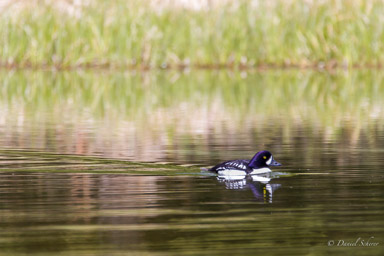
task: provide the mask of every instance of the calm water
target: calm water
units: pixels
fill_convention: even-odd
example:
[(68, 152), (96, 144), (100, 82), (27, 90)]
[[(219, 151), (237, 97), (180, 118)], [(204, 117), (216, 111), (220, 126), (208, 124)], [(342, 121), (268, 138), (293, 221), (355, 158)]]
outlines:
[[(374, 72), (339, 73), (285, 72), (270, 71), (252, 74), (201, 72), (186, 74), (171, 73), (137, 74), (54, 73), (32, 72), (0, 73), (2, 86), (0, 90), (0, 255), (34, 254), (42, 255), (181, 255), (304, 255), (342, 254), (351, 255), (383, 255), (384, 249), (384, 76)], [(257, 179), (224, 180), (201, 171), (200, 167), (213, 165), (221, 161), (239, 158), (249, 158), (260, 149), (269, 149), (283, 166), (275, 169), (271, 176)]]

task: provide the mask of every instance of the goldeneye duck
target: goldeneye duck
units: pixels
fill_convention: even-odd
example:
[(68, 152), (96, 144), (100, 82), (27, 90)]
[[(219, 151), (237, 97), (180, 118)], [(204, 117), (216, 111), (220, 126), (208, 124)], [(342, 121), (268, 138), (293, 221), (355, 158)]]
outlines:
[(272, 154), (268, 151), (261, 151), (257, 152), (251, 160), (234, 160), (223, 162), (213, 167), (208, 171), (214, 172), (220, 175), (229, 176), (233, 176), (250, 174), (250, 175), (266, 173), (271, 172), (268, 166), (281, 166), (281, 164), (274, 160)]

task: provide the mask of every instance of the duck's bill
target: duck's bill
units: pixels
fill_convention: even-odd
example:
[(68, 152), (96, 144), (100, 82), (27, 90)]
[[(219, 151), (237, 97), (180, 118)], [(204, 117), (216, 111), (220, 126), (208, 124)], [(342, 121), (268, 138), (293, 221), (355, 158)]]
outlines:
[(281, 164), (273, 159), (271, 163), (270, 162), (269, 166), (281, 166)]

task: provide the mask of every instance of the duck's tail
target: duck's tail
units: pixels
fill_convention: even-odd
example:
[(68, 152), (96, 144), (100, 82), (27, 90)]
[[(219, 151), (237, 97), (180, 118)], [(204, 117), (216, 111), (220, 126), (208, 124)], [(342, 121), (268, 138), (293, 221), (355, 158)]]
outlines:
[(209, 172), (211, 169), (212, 168), (201, 167), (200, 170), (203, 171)]

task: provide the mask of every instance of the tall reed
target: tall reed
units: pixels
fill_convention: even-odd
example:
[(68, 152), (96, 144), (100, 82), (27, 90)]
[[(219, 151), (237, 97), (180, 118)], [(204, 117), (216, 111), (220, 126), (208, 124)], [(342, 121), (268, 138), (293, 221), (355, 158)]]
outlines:
[(78, 67), (155, 68), (177, 68), (188, 67), (211, 68), (244, 68), (285, 66), (304, 67), (323, 67), (380, 66), (384, 60), (384, 0), (360, 1), (335, 0), (313, 1), (302, 0), (296, 1), (275, 0), (272, 4), (267, 1), (237, 1), (208, 9), (196, 10), (186, 8), (156, 7), (145, 1), (134, 0), (128, 1), (118, 0), (112, 1), (94, 0), (88, 5), (71, 12), (50, 4), (43, 3), (33, 6), (4, 9), (0, 15), (0, 61), (4, 67), (45, 67), (68, 68)]

